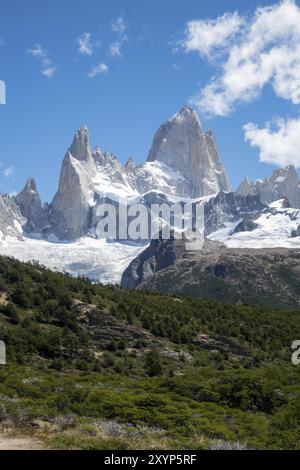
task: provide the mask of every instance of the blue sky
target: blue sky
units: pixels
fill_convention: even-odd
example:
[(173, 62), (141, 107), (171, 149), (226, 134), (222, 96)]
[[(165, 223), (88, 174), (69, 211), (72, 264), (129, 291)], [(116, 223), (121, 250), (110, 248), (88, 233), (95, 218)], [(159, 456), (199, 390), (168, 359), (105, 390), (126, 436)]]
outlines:
[[(5, 81), (7, 89), (7, 104), (0, 107), (0, 191), (9, 193), (22, 188), (28, 176), (35, 177), (43, 199), (50, 201), (57, 187), (61, 162), (76, 129), (84, 124), (89, 127), (91, 143), (116, 154), (123, 163), (132, 155), (137, 163), (145, 160), (155, 132), (161, 123), (192, 99), (197, 105), (203, 127), (215, 129), (218, 147), (232, 184), (235, 188), (245, 175), (255, 179), (270, 175), (274, 168), (282, 163), (299, 163), (292, 148), (286, 148), (285, 154), (279, 153), (279, 147), (286, 147), (288, 137), (291, 147), (298, 134), (298, 89), (299, 65), (292, 57), (285, 67), (295, 70), (295, 77), (282, 77), (282, 62), (278, 63), (262, 87), (251, 84), (236, 95), (236, 91), (222, 90), (222, 96), (231, 110), (216, 109), (216, 90), (213, 107), (204, 103), (203, 92), (212, 79), (220, 89), (231, 49), (238, 44), (241, 48), (247, 41), (249, 23), (256, 26), (254, 14), (258, 7), (279, 6), (280, 2), (249, 0), (212, 0), (206, 3), (195, 0), (102, 0), (42, 0), (0, 0), (0, 79)], [(299, 47), (297, 23), (292, 37), (278, 34), (272, 40), (273, 48), (276, 42), (294, 50)], [(275, 118), (281, 118), (274, 135), (266, 123)], [(215, 36), (216, 27), (226, 29), (221, 46)], [(205, 51), (201, 39), (204, 30), (209, 32), (210, 38)], [(286, 30), (291, 31), (290, 22), (298, 19), (288, 10)], [(227, 30), (232, 19), (239, 18), (230, 34)], [(188, 37), (188, 23), (197, 27), (190, 32), (197, 37)], [(246, 143), (244, 126), (249, 123), (248, 138)], [(250, 79), (247, 72), (240, 75), (241, 81)], [(293, 81), (287, 91), (282, 85), (289, 80)], [(286, 8), (293, 8), (293, 2), (285, 0)], [(260, 151), (264, 153), (262, 163), (259, 158)], [(274, 144), (272, 155), (267, 149)], [(215, 24), (207, 20), (218, 19)], [(267, 19), (271, 12), (265, 10)]]

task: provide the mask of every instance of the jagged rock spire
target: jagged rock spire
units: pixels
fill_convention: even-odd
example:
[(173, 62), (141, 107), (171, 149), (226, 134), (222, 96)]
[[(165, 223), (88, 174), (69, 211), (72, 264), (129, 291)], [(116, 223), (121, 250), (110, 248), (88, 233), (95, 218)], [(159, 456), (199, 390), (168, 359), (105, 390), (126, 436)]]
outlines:
[[(63, 160), (62, 165), (58, 190), (54, 197), (50, 207), (50, 217), (54, 234), (61, 239), (68, 240), (72, 240), (78, 238), (87, 232), (89, 220), (89, 200), (90, 196), (89, 187), (94, 168), (94, 163), (89, 142), (88, 130), (85, 126), (76, 131), (73, 141)], [(78, 165), (77, 161), (82, 163)]]

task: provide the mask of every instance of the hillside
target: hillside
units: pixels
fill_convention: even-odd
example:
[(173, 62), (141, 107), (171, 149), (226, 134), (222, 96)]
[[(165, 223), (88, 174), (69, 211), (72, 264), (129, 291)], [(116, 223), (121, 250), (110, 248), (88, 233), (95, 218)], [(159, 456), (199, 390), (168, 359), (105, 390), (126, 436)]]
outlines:
[(300, 401), (300, 369), (291, 364), (291, 343), (300, 337), (300, 311), (278, 310), (252, 306), (226, 305), (217, 302), (165, 296), (149, 292), (126, 291), (117, 287), (94, 284), (87, 280), (56, 273), (36, 264), (23, 264), (10, 258), (0, 258), (0, 338), (7, 344), (7, 365), (0, 368), (0, 419), (1, 433), (13, 436), (32, 437), (50, 448), (107, 449), (148, 448), (201, 449), (224, 447), (299, 449)]
[(132, 261), (123, 273), (121, 285), (125, 288), (136, 288), (156, 291), (161, 293), (183, 295), (195, 298), (211, 299), (234, 304), (238, 303), (257, 304), (274, 307), (291, 308), (298, 308), (300, 301), (300, 251), (295, 249), (276, 248), (266, 249), (238, 249), (228, 248), (217, 242), (206, 240), (203, 249), (195, 252), (185, 252), (185, 243), (181, 240), (171, 240), (165, 241), (153, 240), (150, 245)]

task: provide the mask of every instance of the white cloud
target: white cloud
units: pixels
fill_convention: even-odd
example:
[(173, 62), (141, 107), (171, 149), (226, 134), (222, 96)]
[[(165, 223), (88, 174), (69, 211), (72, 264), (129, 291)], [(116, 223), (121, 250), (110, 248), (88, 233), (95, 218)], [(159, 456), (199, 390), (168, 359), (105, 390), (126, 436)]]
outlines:
[(92, 68), (93, 69), (89, 72), (88, 77), (91, 78), (92, 78), (99, 74), (104, 74), (108, 73), (108, 67), (105, 63), (101, 63)]
[(284, 0), (274, 5), (257, 9), (252, 17), (242, 19), (236, 14), (231, 15), (227, 14), (215, 20), (209, 21), (192, 22), (188, 24), (185, 39), (181, 44), (186, 51), (196, 51), (201, 55), (212, 59), (216, 58), (217, 74), (199, 93), (193, 100), (194, 104), (198, 105), (200, 109), (210, 115), (227, 116), (234, 108), (236, 104), (249, 102), (259, 97), (261, 92), (266, 85), (270, 84), (278, 97), (288, 100), (295, 104), (300, 104), (300, 10), (293, 0)]
[(116, 20), (112, 22), (112, 30), (117, 33), (121, 34), (125, 33), (126, 29), (127, 29), (127, 25), (123, 16), (121, 14)]
[(188, 22), (186, 29), (186, 37), (182, 44), (187, 52), (196, 51), (202, 56), (209, 57), (214, 50), (219, 47), (224, 47), (225, 43), (237, 33), (243, 23), (243, 19), (236, 12), (232, 14), (227, 13), (215, 20), (199, 20)]
[(91, 37), (91, 33), (86, 33), (85, 31), (77, 40), (79, 46), (78, 51), (78, 52), (84, 55), (86, 55), (91, 56), (93, 52), (93, 43)]
[(12, 166), (8, 166), (10, 167), (5, 168), (3, 172), (3, 174), (5, 177), (6, 178), (10, 178), (14, 177), (14, 167)]
[(48, 53), (41, 45), (38, 44), (37, 43), (33, 49), (28, 49), (27, 52), (28, 53), (41, 61), (42, 67), (41, 71), (42, 75), (43, 75), (48, 78), (52, 78), (56, 72), (57, 70), (55, 66), (53, 64), (52, 60), (49, 58)]
[(275, 164), (279, 166), (284, 166), (292, 164), (299, 168), (300, 168), (300, 118), (295, 119), (289, 119), (285, 120), (281, 119), (277, 119), (274, 123), (267, 123), (266, 128), (260, 129), (254, 123), (249, 123), (244, 126), (245, 136), (245, 140), (250, 142), (251, 147), (258, 147), (260, 150), (260, 162)]

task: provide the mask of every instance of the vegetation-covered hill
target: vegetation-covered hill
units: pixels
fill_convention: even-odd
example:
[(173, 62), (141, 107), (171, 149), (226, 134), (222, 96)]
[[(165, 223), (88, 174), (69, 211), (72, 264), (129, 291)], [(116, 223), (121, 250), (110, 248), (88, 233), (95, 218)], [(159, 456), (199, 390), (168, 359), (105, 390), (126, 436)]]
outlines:
[(250, 448), (300, 449), (300, 368), (291, 364), (291, 343), (300, 337), (300, 312), (239, 305), (230, 306), (215, 302), (168, 296), (142, 291), (126, 291), (114, 286), (104, 286), (50, 271), (36, 264), (24, 264), (12, 259), (0, 258), (0, 338), (7, 344), (7, 366), (0, 366), (0, 425), (2, 430), (40, 437), (49, 446), (63, 448), (156, 448), (197, 449), (223, 446), (246, 446)]

